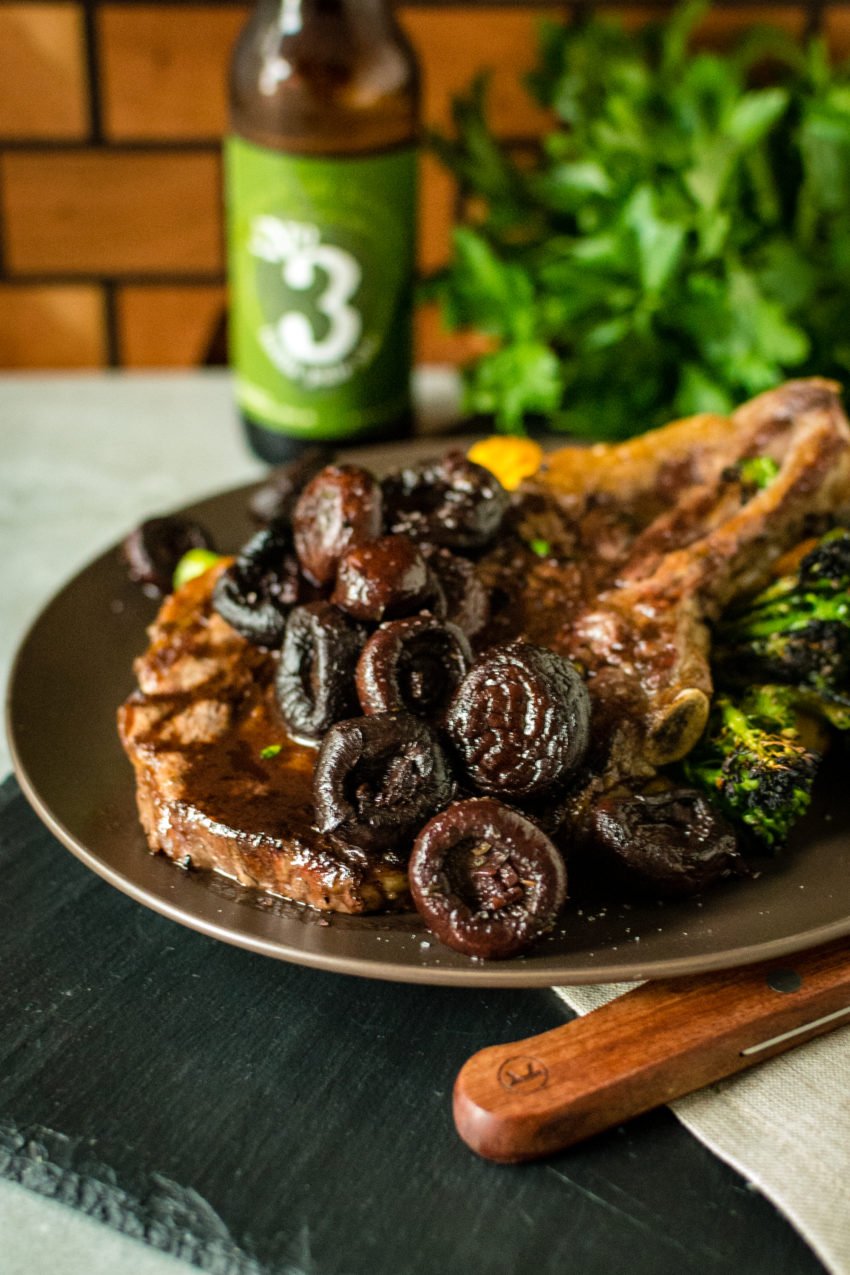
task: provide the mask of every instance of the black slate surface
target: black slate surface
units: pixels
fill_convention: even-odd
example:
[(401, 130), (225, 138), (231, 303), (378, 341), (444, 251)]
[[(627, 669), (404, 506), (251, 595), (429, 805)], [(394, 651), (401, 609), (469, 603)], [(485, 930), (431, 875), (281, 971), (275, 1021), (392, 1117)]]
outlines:
[(121, 895), (84, 868), (42, 827), (10, 778), (0, 790), (0, 1173), (208, 1270), (235, 1275), (512, 1275), (516, 1272), (675, 1275), (810, 1275), (823, 1267), (773, 1207), (661, 1111), (543, 1163), (516, 1167), (489, 1166), (467, 1151), (453, 1132), (449, 1101), (454, 1075), (467, 1056), (486, 1044), (516, 1038), (559, 1024), (566, 1010), (550, 991), (471, 991), (394, 985), (315, 972), (257, 957), (183, 929)]

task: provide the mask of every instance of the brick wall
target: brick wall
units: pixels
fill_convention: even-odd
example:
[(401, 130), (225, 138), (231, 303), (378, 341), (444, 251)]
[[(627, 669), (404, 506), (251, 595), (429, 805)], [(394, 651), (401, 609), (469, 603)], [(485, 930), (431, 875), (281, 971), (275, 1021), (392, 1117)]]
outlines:
[[(219, 143), (225, 120), (226, 69), (231, 45), (249, 9), (244, 4), (183, 2), (114, 3), (97, 0), (0, 0), (0, 367), (192, 366), (213, 358), (224, 306)], [(423, 61), (426, 120), (431, 124), (445, 124), (451, 94), (466, 85), (476, 68), (493, 68), (492, 116), (500, 135), (520, 143), (537, 135), (546, 122), (521, 89), (520, 77), (533, 61), (536, 27), (541, 16), (568, 12), (568, 5), (421, 3), (402, 4), (399, 14)], [(456, 194), (447, 178), (427, 156), (423, 161), (420, 264), (429, 269), (445, 260)], [(716, 8), (705, 23), (704, 39), (715, 45), (757, 17), (801, 32), (810, 12), (805, 6), (754, 5)], [(461, 359), (470, 346), (441, 332), (434, 313), (419, 314), (419, 356), (428, 359)], [(823, 18), (836, 51), (850, 54), (850, 4), (826, 8)], [(625, 11), (629, 21), (641, 22), (652, 9), (633, 7)]]

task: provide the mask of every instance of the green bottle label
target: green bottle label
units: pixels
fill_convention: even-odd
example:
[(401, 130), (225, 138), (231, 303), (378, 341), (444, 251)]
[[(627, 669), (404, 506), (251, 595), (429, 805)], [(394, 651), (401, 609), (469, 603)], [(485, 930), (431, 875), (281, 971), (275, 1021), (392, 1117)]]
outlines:
[(416, 161), (414, 147), (366, 157), (317, 158), (286, 155), (231, 136), (226, 143), (230, 304), (230, 360), (235, 373), (237, 405), (253, 420), (280, 433), (319, 439), (341, 438), (377, 429), (406, 413), (410, 402), (412, 276), (414, 260)]

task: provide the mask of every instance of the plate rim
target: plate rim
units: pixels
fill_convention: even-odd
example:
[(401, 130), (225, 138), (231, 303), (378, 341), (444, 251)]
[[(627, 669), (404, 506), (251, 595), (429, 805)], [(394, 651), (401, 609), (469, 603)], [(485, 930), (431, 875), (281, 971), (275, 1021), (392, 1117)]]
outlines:
[[(40, 820), (65, 848), (101, 879), (141, 905), (195, 932), (256, 954), (331, 973), (421, 985), (493, 988), (555, 988), (678, 978), (746, 966), (799, 953), (850, 936), (850, 908), (846, 917), (792, 934), (702, 955), (609, 963), (600, 971), (567, 968), (569, 957), (563, 958), (563, 973), (529, 966), (521, 958), (510, 961), (470, 961), (469, 967), (407, 964), (394, 959), (340, 956), (269, 939), (223, 922), (219, 924), (139, 883), (91, 850), (71, 831), (41, 795), (21, 756), (13, 718), (15, 697), (28, 648), (53, 607), (88, 574), (117, 555), (119, 540), (86, 562), (46, 598), (16, 644), (5, 694), (4, 723), (14, 774), (23, 794)], [(224, 488), (168, 511), (183, 514), (225, 498), (246, 497), (266, 480), (262, 479)], [(219, 872), (222, 881), (235, 881)], [(547, 962), (560, 958), (544, 957)]]

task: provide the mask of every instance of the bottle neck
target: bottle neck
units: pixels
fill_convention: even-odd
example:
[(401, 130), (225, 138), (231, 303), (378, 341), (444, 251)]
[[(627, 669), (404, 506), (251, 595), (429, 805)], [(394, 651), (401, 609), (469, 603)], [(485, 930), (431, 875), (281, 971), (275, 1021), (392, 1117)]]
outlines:
[(359, 153), (388, 148), (415, 141), (418, 130), (418, 77), (415, 57), (400, 27), (396, 24), (390, 0), (261, 0), (238, 42), (231, 68), (230, 118), (232, 130), (254, 143), (296, 153)]
[(389, 0), (260, 0), (260, 6), (267, 12), (274, 12), (282, 35), (296, 36), (316, 20), (341, 20), (353, 28), (383, 29), (392, 24), (392, 10)]

